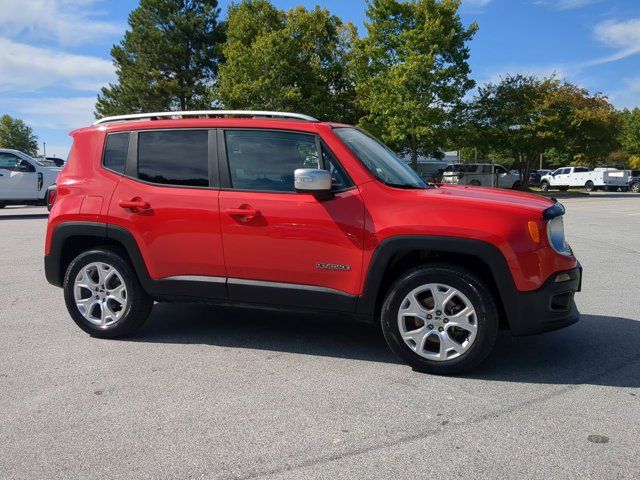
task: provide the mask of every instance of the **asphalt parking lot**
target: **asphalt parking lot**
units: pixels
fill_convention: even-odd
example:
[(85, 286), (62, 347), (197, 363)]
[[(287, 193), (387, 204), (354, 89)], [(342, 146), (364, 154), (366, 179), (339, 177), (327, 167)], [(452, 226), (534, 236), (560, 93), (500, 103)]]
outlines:
[(338, 318), (304, 318), (299, 315), (198, 305), (155, 305), (150, 324), (132, 339), (114, 341), (92, 339), (76, 327), (66, 312), (61, 291), (45, 282), (42, 259), (47, 210), (40, 208), (5, 208), (0, 215), (0, 479), (93, 478), (240, 478), (316, 479), (393, 478), (640, 478), (640, 195), (602, 194), (585, 198), (565, 199), (567, 236), (584, 268), (583, 290), (577, 298), (583, 321), (567, 329), (541, 336), (515, 339), (503, 333), (489, 362), (469, 376), (447, 378), (418, 374), (395, 360), (377, 330)]

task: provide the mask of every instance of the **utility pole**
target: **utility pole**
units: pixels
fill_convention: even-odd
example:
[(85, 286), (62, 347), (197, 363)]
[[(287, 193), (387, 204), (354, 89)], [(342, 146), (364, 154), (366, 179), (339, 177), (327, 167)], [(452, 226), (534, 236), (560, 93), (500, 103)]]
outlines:
[(43, 141), (43, 155), (46, 159), (46, 142)]
[(543, 155), (544, 154), (540, 153), (540, 169), (544, 168), (543, 167)]

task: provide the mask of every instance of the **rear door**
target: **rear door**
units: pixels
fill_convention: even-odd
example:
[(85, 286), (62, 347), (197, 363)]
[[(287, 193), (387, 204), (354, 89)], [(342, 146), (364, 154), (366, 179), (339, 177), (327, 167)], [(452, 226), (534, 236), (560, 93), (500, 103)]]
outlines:
[[(220, 131), (220, 176), (222, 188), (220, 195), (221, 222), (229, 297), (234, 301), (309, 307), (333, 310), (354, 310), (360, 280), (363, 249), (364, 207), (359, 193), (335, 157), (316, 135), (301, 132), (262, 130), (230, 130)], [(294, 171), (298, 168), (316, 168), (320, 166), (333, 172), (334, 198), (321, 200), (310, 194), (299, 194), (294, 191)]]
[[(210, 149), (210, 138), (215, 139), (215, 130), (199, 129), (132, 131), (128, 140), (126, 172), (115, 189), (109, 208), (109, 223), (124, 228), (134, 236), (152, 279), (162, 281), (164, 285), (174, 287), (181, 285), (192, 288), (185, 290), (185, 294), (195, 296), (226, 297), (225, 274), (218, 205), (217, 171), (214, 167), (215, 143)], [(197, 284), (206, 288), (198, 290)]]
[(12, 153), (0, 153), (0, 198), (8, 200), (32, 200), (36, 198), (38, 179), (35, 166), (23, 159)]

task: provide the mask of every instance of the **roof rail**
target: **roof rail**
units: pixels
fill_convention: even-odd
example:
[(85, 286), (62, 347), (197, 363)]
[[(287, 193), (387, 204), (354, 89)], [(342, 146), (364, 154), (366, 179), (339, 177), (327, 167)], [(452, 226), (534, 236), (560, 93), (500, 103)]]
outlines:
[(133, 120), (169, 118), (204, 117), (233, 116), (241, 116), (279, 118), (293, 119), (311, 122), (319, 122), (316, 118), (304, 114), (283, 112), (267, 111), (235, 110), (201, 110), (197, 111), (174, 111), (133, 114), (105, 117), (94, 122), (93, 125), (97, 125), (111, 122)]

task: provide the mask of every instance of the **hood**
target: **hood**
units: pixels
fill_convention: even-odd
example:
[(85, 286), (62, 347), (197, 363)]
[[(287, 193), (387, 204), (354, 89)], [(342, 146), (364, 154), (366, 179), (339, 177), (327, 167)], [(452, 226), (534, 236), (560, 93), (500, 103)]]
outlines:
[(554, 204), (554, 201), (544, 197), (530, 193), (494, 188), (473, 187), (456, 185), (441, 185), (438, 190), (444, 196), (448, 196), (463, 200), (467, 200), (476, 204), (482, 203), (490, 205), (513, 207), (514, 209), (527, 210), (534, 212), (542, 212)]

